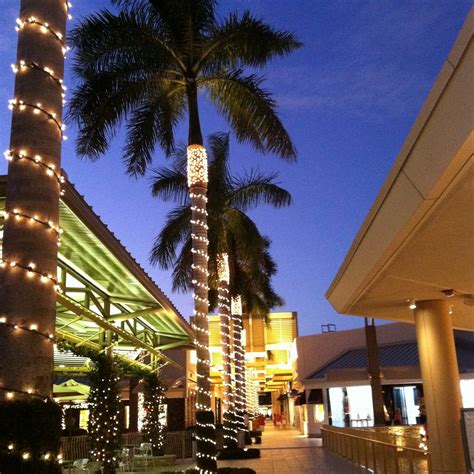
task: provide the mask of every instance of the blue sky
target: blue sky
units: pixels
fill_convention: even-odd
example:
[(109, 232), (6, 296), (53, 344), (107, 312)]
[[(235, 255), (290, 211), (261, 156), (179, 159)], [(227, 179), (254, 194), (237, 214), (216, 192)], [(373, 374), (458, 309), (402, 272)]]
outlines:
[[(294, 204), (290, 209), (278, 210), (263, 207), (252, 212), (252, 216), (265, 234), (272, 239), (272, 252), (280, 267), (274, 284), (287, 303), (281, 310), (298, 311), (300, 335), (319, 332), (321, 323), (335, 323), (339, 329), (362, 325), (362, 319), (338, 315), (325, 299), (324, 295), (393, 163), (459, 31), (471, 5), (469, 0), (406, 1), (370, 0), (226, 0), (218, 10), (222, 16), (231, 11), (242, 11), (247, 8), (277, 28), (292, 30), (306, 46), (289, 57), (273, 61), (264, 72), (267, 88), (273, 91), (280, 107), (279, 111), (298, 149), (297, 164), (289, 164), (272, 156), (263, 156), (231, 140), (232, 167), (238, 174), (253, 167), (279, 172), (279, 182), (293, 194)], [(120, 135), (108, 154), (95, 163), (78, 159), (73, 152), (75, 131), (70, 129), (63, 150), (63, 166), (79, 191), (186, 316), (192, 313), (191, 295), (171, 294), (170, 274), (148, 265), (148, 256), (154, 236), (159, 232), (169, 206), (150, 197), (149, 182), (146, 178), (136, 180), (125, 176), (120, 157)], [(13, 76), (10, 69), (16, 54), (16, 34), (14, 27), (19, 8), (19, 0), (0, 0), (0, 71), (0, 122), (0, 149), (8, 149), (11, 118), (7, 104), (13, 93)], [(202, 98), (202, 126), (205, 134), (229, 129), (214, 110)], [(73, 4), (73, 26), (79, 18), (111, 5), (105, 0), (76, 0)], [(65, 82), (71, 90), (74, 83), (68, 69)], [(159, 151), (154, 161), (157, 166), (166, 162)], [(0, 174), (6, 174), (6, 162), (0, 163)], [(186, 139), (185, 129), (180, 135)]]

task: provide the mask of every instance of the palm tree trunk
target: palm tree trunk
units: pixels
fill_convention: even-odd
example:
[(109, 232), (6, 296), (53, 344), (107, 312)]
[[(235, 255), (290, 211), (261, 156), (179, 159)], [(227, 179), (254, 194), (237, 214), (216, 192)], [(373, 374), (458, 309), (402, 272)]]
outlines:
[(189, 145), (187, 155), (187, 161), (188, 185), (190, 189), (192, 216), (191, 221), (192, 233), (194, 303), (194, 313), (193, 326), (195, 330), (195, 342), (197, 357), (197, 396), (196, 411), (197, 465), (199, 472), (217, 472), (216, 456), (214, 415), (211, 410), (209, 337), (208, 322), (208, 251), (206, 197), (208, 180), (207, 171), (207, 157), (205, 149), (202, 145)]
[(188, 108), (189, 114), (189, 126), (188, 145), (203, 145), (203, 138), (201, 130), (198, 105), (197, 88), (195, 82), (188, 82), (186, 89), (187, 93)]
[(245, 353), (242, 344), (242, 312), (241, 297), (239, 296), (232, 299), (232, 311), (233, 327), (234, 349), (235, 371), (235, 415), (237, 427), (240, 431), (246, 429), (244, 416), (246, 407), (245, 382)]
[(64, 0), (22, 0), (17, 28), (18, 32), (17, 60), (14, 99), (9, 103), (13, 113), (10, 146), (6, 156), (9, 161), (0, 289), (1, 322), (0, 327), (0, 397), (6, 389), (9, 398), (26, 396), (27, 392), (44, 397), (52, 396), (53, 340), (55, 330), (56, 308), (56, 282), (60, 188), (60, 166), (62, 134), (62, 82), (64, 66), (64, 41), (68, 8)]
[(224, 448), (228, 448), (233, 449), (237, 447), (237, 432), (235, 422), (235, 409), (233, 393), (232, 380), (231, 350), (230, 331), (230, 305), (229, 282), (229, 266), (227, 254), (219, 254), (217, 258), (218, 280), (218, 295), (220, 319), (221, 343), (221, 347), (223, 358), (223, 374), (224, 396)]

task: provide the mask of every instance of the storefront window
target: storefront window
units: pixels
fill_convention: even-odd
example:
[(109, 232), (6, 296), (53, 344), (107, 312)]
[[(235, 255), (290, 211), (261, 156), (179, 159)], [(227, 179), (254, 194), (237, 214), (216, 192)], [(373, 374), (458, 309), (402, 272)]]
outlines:
[(332, 424), (336, 426), (344, 427), (344, 394), (342, 388), (337, 387), (335, 388), (329, 388), (329, 396), (331, 408)]
[(373, 413), (372, 396), (371, 387), (368, 385), (361, 386), (347, 387), (347, 392), (349, 400), (349, 409), (351, 426), (372, 426), (374, 417)]
[(464, 408), (474, 408), (474, 379), (462, 379), (461, 382), (461, 390), (463, 405)]
[(322, 404), (317, 404), (313, 406), (315, 407), (314, 411), (314, 422), (317, 423), (323, 423), (324, 421), (324, 405)]
[[(412, 425), (417, 424), (417, 417), (419, 417), (420, 411), (417, 402), (417, 394), (415, 386), (401, 386), (397, 387), (394, 387), (395, 409), (395, 423)], [(398, 408), (401, 420), (396, 417), (397, 410)]]
[(81, 411), (80, 409), (79, 420), (79, 428), (82, 429), (86, 430), (88, 429), (89, 411), (88, 409), (82, 409)]

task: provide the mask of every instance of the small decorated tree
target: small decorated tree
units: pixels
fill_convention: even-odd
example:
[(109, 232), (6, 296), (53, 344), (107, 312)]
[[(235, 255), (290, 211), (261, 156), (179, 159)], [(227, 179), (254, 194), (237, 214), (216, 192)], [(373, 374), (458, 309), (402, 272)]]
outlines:
[(117, 464), (117, 459), (115, 455), (115, 451), (120, 448), (120, 402), (118, 369), (112, 358), (104, 354), (97, 355), (93, 362), (93, 368), (90, 374), (91, 386), (88, 401), (90, 405), (89, 433), (90, 441), (90, 455), (93, 460), (102, 464), (103, 472), (107, 474), (115, 472)]
[(143, 439), (152, 444), (153, 455), (160, 456), (164, 454), (164, 426), (161, 422), (161, 417), (163, 410), (163, 405), (165, 401), (165, 388), (157, 373), (149, 373), (144, 376), (144, 404), (145, 416), (143, 426)]

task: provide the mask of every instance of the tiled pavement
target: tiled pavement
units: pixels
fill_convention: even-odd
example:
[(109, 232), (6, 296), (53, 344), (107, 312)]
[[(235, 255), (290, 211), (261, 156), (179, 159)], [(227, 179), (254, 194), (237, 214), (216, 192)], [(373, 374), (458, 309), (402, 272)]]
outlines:
[[(354, 474), (366, 472), (354, 466), (349, 462), (322, 448), (321, 439), (310, 439), (303, 436), (295, 429), (277, 430), (272, 426), (267, 425), (262, 437), (262, 444), (257, 446), (261, 451), (260, 459), (248, 460), (218, 461), (218, 467), (248, 467), (254, 469), (257, 474), (302, 473)], [(178, 471), (193, 467), (192, 463), (188, 463), (172, 466), (173, 470)], [(170, 466), (160, 470), (170, 472)]]
[(267, 425), (262, 437), (262, 445), (258, 446), (261, 450), (261, 458), (254, 460), (230, 461), (219, 461), (219, 467), (231, 466), (236, 467), (248, 467), (254, 469), (258, 474), (299, 473), (317, 473), (348, 474), (365, 472), (345, 460), (333, 454), (322, 448), (321, 439), (312, 439), (304, 437), (297, 431), (293, 429), (283, 429), (277, 430), (271, 425)]

